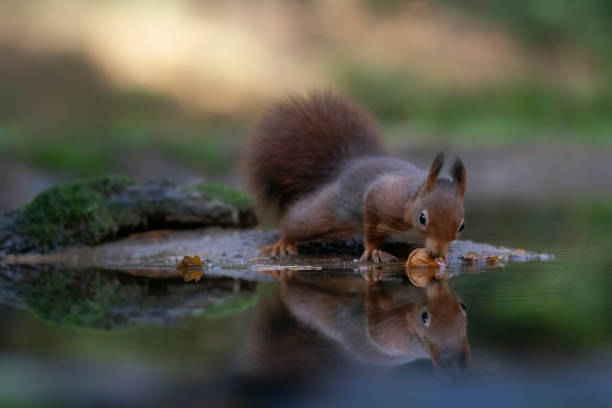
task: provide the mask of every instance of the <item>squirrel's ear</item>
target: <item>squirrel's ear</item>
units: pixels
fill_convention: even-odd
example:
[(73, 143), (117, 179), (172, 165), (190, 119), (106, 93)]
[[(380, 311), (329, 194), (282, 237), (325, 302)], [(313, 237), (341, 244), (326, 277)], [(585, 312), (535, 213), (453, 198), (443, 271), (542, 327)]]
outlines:
[(444, 162), (444, 154), (440, 152), (436, 156), (430, 168), (428, 177), (426, 181), (425, 188), (426, 191), (431, 191), (435, 186), (437, 182), (439, 174), (443, 166)]
[(453, 179), (456, 184), (459, 195), (463, 197), (465, 192), (466, 186), (466, 171), (464, 166), (461, 160), (457, 158), (454, 163), (451, 170), (451, 175)]

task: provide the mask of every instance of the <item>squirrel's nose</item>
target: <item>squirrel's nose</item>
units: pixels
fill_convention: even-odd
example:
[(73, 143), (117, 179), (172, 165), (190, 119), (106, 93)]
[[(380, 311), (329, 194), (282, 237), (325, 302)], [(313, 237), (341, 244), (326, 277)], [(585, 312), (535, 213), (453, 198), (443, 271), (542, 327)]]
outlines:
[(443, 258), (446, 260), (448, 248), (448, 243), (435, 240), (430, 238), (426, 240), (425, 247), (430, 256), (434, 258)]
[(448, 380), (458, 380), (464, 377), (466, 374), (469, 362), (462, 353), (453, 354), (453, 355), (443, 355), (439, 361), (432, 361), (437, 374), (442, 378)]
[(442, 260), (442, 261), (445, 265), (447, 262), (447, 253), (438, 252), (436, 251), (431, 251), (433, 252), (428, 251), (429, 255), (431, 258), (436, 260), (437, 261)]
[(435, 259), (436, 258), (444, 258), (445, 261), (446, 259), (447, 254), (442, 252), (442, 251), (428, 249), (427, 251), (430, 256)]

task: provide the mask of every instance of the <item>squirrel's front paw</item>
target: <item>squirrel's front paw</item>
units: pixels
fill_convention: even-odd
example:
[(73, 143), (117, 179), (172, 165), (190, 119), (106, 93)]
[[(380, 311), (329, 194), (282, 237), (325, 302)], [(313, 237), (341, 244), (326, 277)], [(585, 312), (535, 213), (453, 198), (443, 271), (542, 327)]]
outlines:
[(267, 255), (271, 257), (275, 257), (284, 255), (288, 254), (293, 255), (297, 255), (297, 249), (295, 244), (289, 243), (281, 239), (274, 244), (264, 247), (259, 250), (262, 255)]
[(366, 281), (368, 285), (377, 283), (383, 279), (384, 275), (380, 269), (376, 269), (376, 267), (371, 267), (363, 266), (360, 271), (362, 278)]
[(398, 259), (396, 257), (390, 254), (379, 249), (366, 249), (361, 256), (360, 261), (364, 262), (370, 259), (376, 263), (381, 263), (390, 262)]

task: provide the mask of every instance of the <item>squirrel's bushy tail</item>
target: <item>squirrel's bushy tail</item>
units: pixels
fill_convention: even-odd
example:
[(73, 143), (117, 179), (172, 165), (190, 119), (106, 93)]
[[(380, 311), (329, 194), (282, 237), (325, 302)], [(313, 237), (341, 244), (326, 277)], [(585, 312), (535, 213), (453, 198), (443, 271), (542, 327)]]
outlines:
[(371, 115), (362, 108), (333, 93), (312, 93), (309, 97), (291, 96), (273, 105), (255, 128), (254, 136), (249, 140), (246, 149), (245, 162), (249, 189), (255, 194), (260, 204), (271, 205), (282, 211), (298, 198), (315, 190), (335, 177), (339, 168), (346, 159), (362, 156), (382, 154), (384, 150), (380, 141), (378, 128)]

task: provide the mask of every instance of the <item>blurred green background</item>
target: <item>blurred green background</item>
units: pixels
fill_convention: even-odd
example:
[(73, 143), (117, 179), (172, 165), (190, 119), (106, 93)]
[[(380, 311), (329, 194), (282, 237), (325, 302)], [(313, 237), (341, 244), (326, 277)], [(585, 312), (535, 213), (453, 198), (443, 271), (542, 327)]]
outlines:
[(0, 163), (0, 171), (7, 175), (0, 187), (6, 194), (0, 202), (0, 211), (18, 207), (42, 189), (58, 181), (105, 172), (121, 172), (140, 178), (166, 177), (184, 183), (212, 177), (235, 183), (241, 141), (249, 134), (249, 127), (270, 101), (285, 94), (327, 87), (350, 95), (375, 112), (393, 146), (410, 152), (451, 146), (455, 149), (510, 148), (527, 144), (564, 145), (609, 150), (612, 139), (612, 4), (603, 0), (537, 0), (526, 2), (463, 0), (407, 1), (394, 0), (288, 1), (273, 0), (264, 2), (183, 0), (174, 2), (37, 0), (31, 1), (6, 0), (0, 3)]
[[(21, 207), (42, 190), (59, 182), (111, 172), (143, 180), (165, 178), (185, 185), (211, 178), (241, 186), (239, 163), (241, 145), (253, 123), (271, 101), (290, 93), (329, 88), (348, 95), (375, 112), (393, 153), (426, 167), (438, 149), (459, 154), (468, 168), (467, 225), (463, 238), (556, 254), (554, 262), (509, 265), (501, 271), (462, 275), (449, 281), (469, 306), (475, 372), (487, 372), (489, 361), (501, 361), (499, 370), (543, 356), (559, 362), (584, 356), (610, 355), (610, 283), (612, 168), (612, 2), (604, 0), (533, 0), (526, 2), (499, 0), (307, 0), (151, 1), (2, 0), (0, 8), (0, 213)], [(0, 339), (0, 348), (25, 355), (62, 357), (127, 366), (161, 367), (177, 376), (196, 377), (225, 364), (241, 344), (256, 307), (216, 321), (188, 317), (172, 328), (150, 327), (121, 332), (75, 331), (46, 324), (29, 313), (0, 307), (7, 335)], [(3, 383), (14, 376), (15, 369), (6, 363), (0, 373)], [(275, 295), (272, 285), (262, 285), (263, 298)]]

